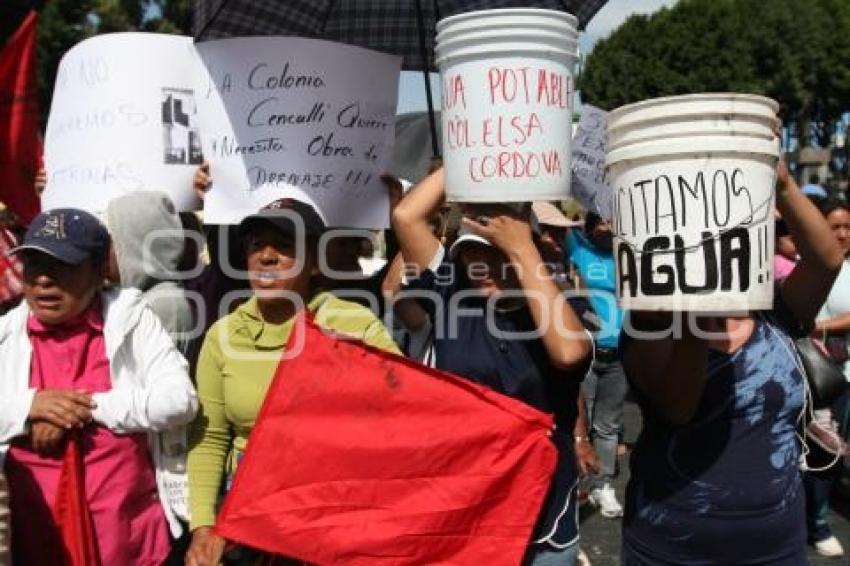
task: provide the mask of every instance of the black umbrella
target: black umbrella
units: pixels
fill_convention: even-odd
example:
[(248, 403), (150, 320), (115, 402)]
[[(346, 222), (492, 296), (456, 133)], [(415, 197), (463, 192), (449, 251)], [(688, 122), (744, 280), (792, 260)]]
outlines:
[(438, 155), (428, 72), (435, 69), (433, 54), (436, 22), (442, 18), (469, 11), (509, 7), (541, 8), (570, 12), (579, 18), (579, 28), (583, 29), (596, 13), (608, 0), (541, 0), (522, 2), (514, 0), (194, 0), (193, 34), (198, 41), (238, 36), (267, 35), (280, 35), (309, 37), (350, 44), (397, 55), (403, 57), (403, 70), (423, 70), (426, 81), (426, 94), (432, 126), (431, 130), (434, 155)]

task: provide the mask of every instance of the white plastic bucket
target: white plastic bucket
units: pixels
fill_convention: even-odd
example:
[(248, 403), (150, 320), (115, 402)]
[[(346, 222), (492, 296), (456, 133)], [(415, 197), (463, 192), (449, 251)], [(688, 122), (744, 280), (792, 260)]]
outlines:
[(751, 137), (772, 140), (777, 122), (776, 113), (779, 106), (774, 100), (754, 95), (719, 93), (715, 94), (700, 94), (654, 99), (623, 107), (610, 113), (608, 117), (608, 150), (632, 143), (656, 139), (687, 138), (695, 136), (714, 136)]
[[(704, 96), (705, 118), (701, 120), (688, 106), (696, 97), (675, 97), (623, 107), (610, 114), (609, 134), (620, 129), (618, 145), (607, 153), (607, 169), (614, 196), (614, 254), (619, 304), (625, 309), (664, 311), (736, 312), (773, 309), (774, 193), (779, 146), (771, 130), (776, 103), (768, 99), (743, 95), (714, 95), (711, 104)], [(731, 112), (718, 122), (714, 119), (730, 109), (730, 100), (740, 97), (748, 105), (762, 105), (759, 109), (749, 108), (742, 118)], [(674, 133), (677, 114), (683, 121), (678, 135), (663, 136), (665, 128)], [(766, 120), (763, 130), (754, 126), (754, 115)], [(650, 107), (658, 116), (648, 117)]]
[(575, 18), (562, 12), (527, 9), (508, 9), (465, 13), (438, 22), (439, 37), (435, 52), (442, 79), (442, 107), (443, 157), (447, 181), (447, 197), (450, 201), (471, 202), (518, 202), (562, 199), (569, 195), (570, 171), (570, 149), (573, 100), (573, 73), (578, 54)]
[(572, 14), (566, 12), (533, 8), (506, 8), (504, 9), (497, 9), (466, 12), (442, 19), (436, 23), (435, 32), (439, 33), (449, 28), (455, 28), (465, 30), (470, 28), (477, 29), (479, 25), (489, 25), (495, 23), (508, 26), (516, 24), (536, 24), (551, 25), (555, 23), (563, 23), (574, 29), (578, 27), (578, 18)]
[(570, 23), (555, 20), (540, 22), (539, 18), (530, 20), (525, 16), (519, 16), (507, 21), (507, 17), (504, 21), (493, 18), (482, 21), (469, 20), (462, 22), (438, 32), (434, 42), (438, 44), (468, 33), (489, 32), (509, 32), (513, 30), (531, 29), (559, 35), (567, 39), (577, 40), (579, 33), (577, 29)]
[(567, 57), (572, 57), (577, 53), (578, 47), (577, 38), (528, 27), (513, 29), (508, 34), (501, 30), (473, 32), (456, 35), (436, 45), (435, 50), (435, 58), (438, 63), (448, 57), (456, 59), (468, 54), (473, 55), (479, 54), (483, 46), (489, 46), (488, 53), (537, 52), (544, 45), (550, 53), (560, 53)]

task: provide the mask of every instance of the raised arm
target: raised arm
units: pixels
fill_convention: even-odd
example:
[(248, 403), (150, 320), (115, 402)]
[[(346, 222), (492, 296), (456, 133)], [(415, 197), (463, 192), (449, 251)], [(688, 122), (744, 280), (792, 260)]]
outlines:
[(515, 269), (520, 286), (526, 295), (529, 309), (537, 327), (542, 332), (542, 340), (552, 365), (560, 370), (575, 371), (587, 366), (591, 356), (592, 340), (580, 320), (559, 289), (532, 240), (530, 225), (527, 221), (501, 214), (488, 219), (486, 226), (468, 218), (463, 219), (464, 224), (504, 252)]
[(826, 220), (818, 209), (802, 192), (788, 170), (783, 160), (778, 165), (777, 207), (788, 227), (801, 259), (792, 272), (784, 281), (781, 288), (782, 298), (798, 320), (805, 323), (813, 320), (827, 297), (840, 270), (843, 259), (843, 254)]
[(394, 210), (392, 216), (392, 222), (401, 250), (406, 265), (416, 266), (420, 271), (426, 269), (430, 264), (441, 245), (440, 240), (433, 234), (428, 220), (438, 212), (444, 200), (444, 171), (440, 168), (411, 189)]
[[(670, 335), (656, 337), (649, 334), (669, 330), (672, 325), (672, 316), (668, 313), (643, 313), (631, 311), (628, 331), (634, 334), (625, 342), (623, 363), (625, 370), (642, 394), (646, 396), (660, 415), (673, 425), (682, 425), (690, 422), (696, 413), (704, 391), (708, 354), (708, 342), (693, 335), (687, 324), (683, 324), (681, 335), (677, 337)], [(639, 333), (648, 333), (643, 338)]]

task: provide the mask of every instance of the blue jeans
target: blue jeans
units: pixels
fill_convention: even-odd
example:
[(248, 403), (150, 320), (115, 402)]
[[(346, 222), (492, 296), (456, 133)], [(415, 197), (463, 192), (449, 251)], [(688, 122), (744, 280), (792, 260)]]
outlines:
[(530, 545), (522, 563), (523, 566), (574, 566), (577, 558), (579, 546), (577, 542), (563, 549), (556, 548), (546, 543), (541, 543)]
[(597, 359), (583, 383), (587, 415), (594, 447), (600, 459), (600, 473), (590, 478), (590, 490), (606, 483), (611, 483), (616, 473), (616, 453), (619, 434), (623, 421), (623, 407), (628, 388), (625, 373), (619, 360), (609, 361), (601, 361)]

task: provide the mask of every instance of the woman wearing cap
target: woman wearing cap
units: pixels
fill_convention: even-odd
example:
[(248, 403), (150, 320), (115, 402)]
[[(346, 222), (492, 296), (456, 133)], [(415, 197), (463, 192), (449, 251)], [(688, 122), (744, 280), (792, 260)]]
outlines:
[(152, 465), (148, 434), (177, 428), (193, 419), (198, 401), (189, 378), (187, 363), (136, 290), (100, 291), (109, 244), (108, 232), (98, 220), (82, 210), (58, 209), (36, 216), (21, 245), (14, 250), (23, 260), (25, 302), (0, 319), (0, 461), (4, 461), (11, 497), (13, 562), (17, 564), (64, 564), (63, 540), (51, 510), (59, 490), (64, 450), (81, 450), (85, 473), (84, 494), (93, 522), (93, 533), (101, 564), (159, 565), (169, 553), (168, 520), (174, 519), (160, 503), (166, 490), (159, 473)]
[(551, 276), (534, 243), (530, 224), (506, 207), (491, 207), (491, 216), (480, 216), (476, 222), (465, 217), (462, 233), (447, 255), (439, 239), (432, 232), (427, 222), (444, 201), (444, 174), (441, 168), (417, 185), (394, 210), (393, 223), (406, 264), (419, 273), (409, 286), (418, 291), (427, 290), (433, 298), (420, 301), (439, 330), (434, 339), (436, 367), (455, 373), (555, 415), (556, 427), (552, 437), (560, 453), (555, 477), (526, 558), (529, 564), (550, 563), (574, 564), (578, 541), (575, 491), (578, 479), (574, 448), (573, 425), (576, 418), (578, 389), (590, 363), (591, 339)]
[[(324, 221), (310, 205), (291, 199), (284, 199), (243, 220), (240, 229), (247, 258), (248, 276), (252, 290), (249, 300), (210, 327), (201, 351), (196, 374), (201, 407), (190, 438), (189, 471), (191, 526), (193, 536), (186, 563), (190, 566), (217, 565), (223, 553), (225, 541), (213, 533), (219, 494), (237, 467), (293, 326), (295, 316), (304, 309), (311, 312), (319, 325), (385, 350), (398, 353), (396, 346), (379, 320), (367, 309), (324, 292), (316, 292), (315, 281), (318, 274), (317, 243), (325, 228)], [(238, 549), (237, 562), (253, 563), (249, 551)]]

